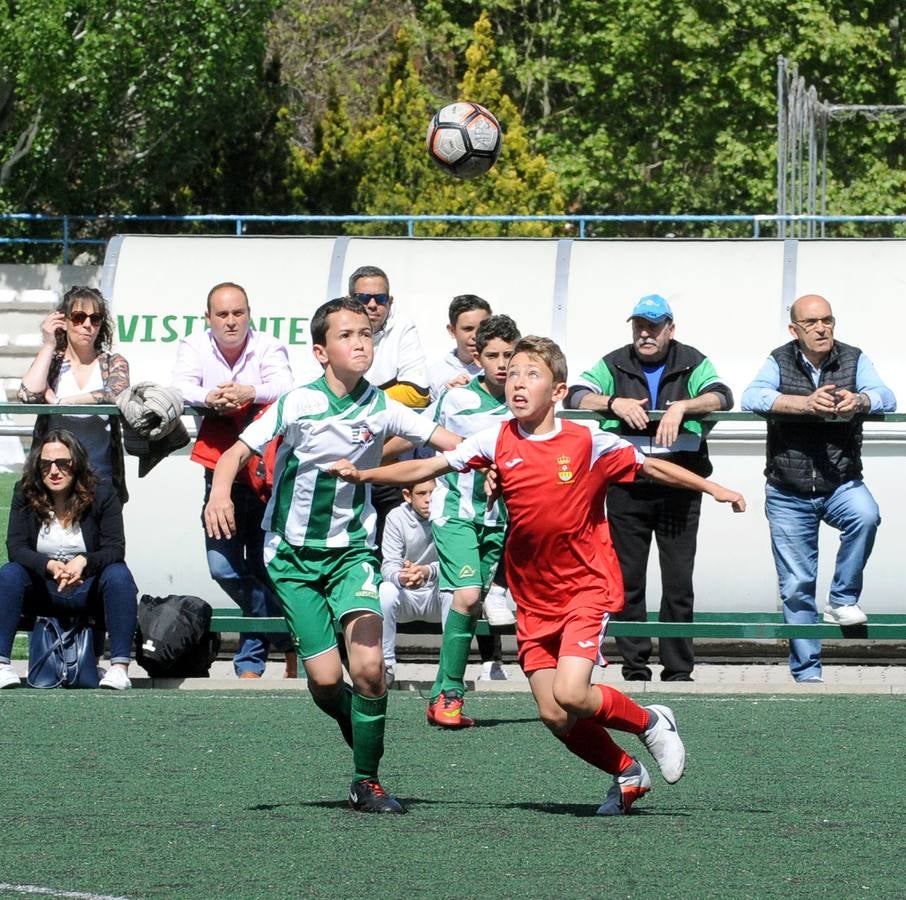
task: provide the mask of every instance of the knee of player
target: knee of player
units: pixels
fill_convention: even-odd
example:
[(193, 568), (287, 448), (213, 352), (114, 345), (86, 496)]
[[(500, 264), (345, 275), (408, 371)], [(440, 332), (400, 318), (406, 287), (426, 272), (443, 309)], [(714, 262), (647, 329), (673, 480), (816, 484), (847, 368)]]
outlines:
[(454, 592), (453, 601), (453, 609), (463, 614), (470, 615), (474, 615), (479, 611), (481, 594), (480, 587), (476, 587), (460, 588)]
[(555, 737), (562, 738), (567, 734), (571, 726), (571, 720), (566, 710), (562, 709), (547, 709), (543, 710), (539, 710), (539, 716), (542, 722), (552, 733)]
[(385, 680), (383, 655), (378, 647), (378, 652), (361, 655), (357, 660), (349, 659), (349, 670), (353, 685), (358, 693), (368, 696), (379, 696), (383, 694), (385, 689)]
[(553, 691), (555, 702), (568, 713), (575, 715), (586, 714), (584, 709), (587, 705), (588, 685), (581, 683), (567, 683), (554, 683)]

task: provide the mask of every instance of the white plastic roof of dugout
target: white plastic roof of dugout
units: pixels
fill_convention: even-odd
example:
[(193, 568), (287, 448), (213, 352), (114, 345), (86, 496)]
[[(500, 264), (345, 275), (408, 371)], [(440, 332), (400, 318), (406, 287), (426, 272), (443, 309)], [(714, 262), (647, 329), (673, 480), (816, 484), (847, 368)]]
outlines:
[[(893, 392), (906, 398), (906, 355), (902, 351), (898, 315), (906, 283), (906, 241), (445, 239), (328, 237), (170, 237), (122, 235), (109, 242), (100, 285), (118, 319), (118, 349), (129, 358), (133, 380), (169, 381), (179, 337), (204, 326), (205, 296), (212, 285), (225, 280), (242, 284), (249, 293), (253, 323), (286, 341), (298, 382), (319, 374), (311, 355), (308, 319), (322, 301), (345, 294), (349, 274), (361, 265), (376, 265), (387, 271), (397, 307), (415, 321), (429, 362), (452, 348), (446, 330), (448, 301), (457, 294), (476, 293), (489, 301), (495, 311), (511, 314), (523, 332), (550, 335), (566, 350), (572, 380), (604, 353), (629, 341), (628, 314), (639, 297), (655, 292), (667, 296), (676, 316), (676, 338), (707, 353), (738, 399), (770, 350), (787, 339), (788, 306), (801, 293), (822, 293), (831, 303), (838, 320), (838, 339), (864, 348)], [(761, 512), (763, 449), (755, 424), (720, 423), (711, 437), (716, 479), (743, 490), (752, 506), (743, 518), (706, 502), (697, 558), (697, 606), (702, 609), (774, 609), (776, 590), (766, 526)], [(147, 540), (149, 524), (159, 520), (163, 534), (173, 535), (172, 509), (164, 516), (162, 482), (188, 507), (177, 519), (196, 539), (180, 541), (162, 561), (141, 562), (137, 575), (142, 591), (197, 593), (218, 605), (230, 605), (207, 576), (198, 516), (201, 502), (201, 473), (183, 456), (162, 462), (143, 482), (131, 475), (127, 519)], [(899, 592), (896, 535), (906, 527), (906, 513), (898, 503), (904, 427), (885, 425), (866, 441), (866, 478), (880, 502), (884, 521), (865, 582), (881, 606), (897, 609)], [(833, 558), (835, 535), (822, 537), (822, 590), (826, 590), (826, 570)], [(648, 601), (656, 608), (658, 577), (654, 560)], [(727, 597), (728, 559), (732, 559), (736, 589)]]

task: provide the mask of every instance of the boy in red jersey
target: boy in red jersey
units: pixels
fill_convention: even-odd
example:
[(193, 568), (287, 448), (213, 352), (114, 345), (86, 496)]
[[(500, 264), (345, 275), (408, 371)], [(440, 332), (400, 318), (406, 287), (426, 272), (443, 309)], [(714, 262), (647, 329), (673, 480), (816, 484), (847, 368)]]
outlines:
[(407, 461), (360, 472), (344, 459), (330, 467), (335, 474), (349, 481), (402, 484), (456, 470), (496, 465), (500, 489), (511, 519), (505, 553), (510, 589), (516, 601), (519, 661), (528, 678), (542, 721), (571, 752), (614, 777), (598, 815), (623, 815), (652, 786), (645, 767), (613, 741), (606, 728), (637, 734), (656, 760), (667, 783), (676, 783), (684, 772), (685, 752), (672, 711), (666, 706), (641, 707), (613, 687), (590, 683), (610, 615), (623, 607), (623, 585), (604, 512), (604, 499), (608, 483), (631, 481), (640, 475), (672, 486), (702, 491), (742, 513), (746, 503), (741, 495), (669, 462), (642, 456), (629, 443), (609, 433), (555, 417), (555, 405), (566, 395), (566, 361), (559, 347), (547, 338), (525, 337), (516, 346), (507, 371), (506, 397), (514, 418), (476, 434), (451, 451), (430, 459)]

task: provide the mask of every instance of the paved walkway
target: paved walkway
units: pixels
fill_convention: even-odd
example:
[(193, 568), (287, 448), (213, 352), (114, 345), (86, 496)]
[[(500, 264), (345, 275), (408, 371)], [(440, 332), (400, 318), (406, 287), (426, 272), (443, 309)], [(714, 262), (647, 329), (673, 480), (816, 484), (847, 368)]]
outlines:
[[(906, 666), (824, 665), (825, 684), (810, 685), (796, 684), (790, 677), (786, 664), (778, 662), (734, 665), (699, 663), (694, 672), (695, 681), (690, 683), (664, 683), (658, 680), (659, 668), (653, 665), (655, 681), (649, 682), (623, 682), (618, 665), (596, 670), (596, 680), (613, 685), (632, 695), (662, 693), (681, 694), (906, 694)], [(212, 667), (210, 679), (152, 680), (134, 662), (129, 668), (134, 688), (152, 687), (189, 690), (306, 690), (307, 684), (304, 679), (284, 680), (282, 662), (272, 662), (261, 679), (236, 679), (230, 661), (217, 661)], [(516, 665), (503, 665), (509, 679), (502, 681), (476, 681), (480, 667), (474, 663), (467, 668), (466, 678), (470, 689), (482, 691), (522, 692), (530, 690), (526, 678)], [(400, 663), (397, 667), (394, 689), (428, 693), (435, 674), (435, 666), (423, 663)], [(27, 666), (24, 660), (13, 663), (24, 678)]]

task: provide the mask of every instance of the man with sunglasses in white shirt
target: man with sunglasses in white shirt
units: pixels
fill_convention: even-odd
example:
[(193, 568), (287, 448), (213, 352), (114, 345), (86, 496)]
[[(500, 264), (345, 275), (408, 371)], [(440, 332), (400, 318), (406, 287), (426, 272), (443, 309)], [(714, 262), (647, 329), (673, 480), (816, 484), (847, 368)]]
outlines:
[(388, 277), (383, 270), (375, 266), (361, 266), (353, 272), (348, 281), (349, 295), (363, 304), (373, 329), (374, 361), (366, 376), (367, 380), (396, 400), (411, 408), (423, 408), (428, 405), (429, 395), (426, 358), (414, 323), (398, 310), (390, 293)]
[[(858, 348), (834, 340), (835, 317), (826, 298), (811, 294), (799, 297), (790, 308), (789, 332), (794, 339), (773, 350), (742, 398), (742, 410), (770, 414), (767, 419), (766, 511), (786, 623), (817, 623), (816, 587), (819, 525), (823, 521), (841, 533), (833, 578), (823, 615), (824, 622), (845, 627), (866, 623), (867, 617), (859, 605), (864, 572), (881, 518), (876, 501), (862, 480), (862, 423), (864, 414), (895, 411), (896, 399), (879, 377), (868, 357)], [(809, 639), (791, 639), (789, 665), (794, 680), (801, 683), (822, 682), (821, 641)]]

